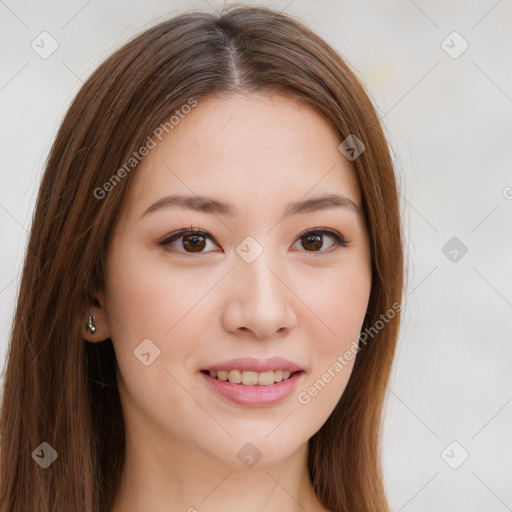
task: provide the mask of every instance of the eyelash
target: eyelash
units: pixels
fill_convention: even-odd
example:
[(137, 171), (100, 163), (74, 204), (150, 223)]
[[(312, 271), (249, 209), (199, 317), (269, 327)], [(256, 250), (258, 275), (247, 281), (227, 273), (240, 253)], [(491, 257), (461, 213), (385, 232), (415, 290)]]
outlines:
[[(161, 246), (167, 246), (185, 235), (192, 235), (201, 236), (212, 241), (219, 246), (214, 237), (204, 230), (190, 226), (190, 228), (184, 229), (174, 232), (158, 243)], [(305, 231), (298, 235), (297, 240), (309, 234), (320, 234), (330, 236), (338, 247), (346, 247), (349, 242), (335, 230), (324, 228), (313, 228)], [(209, 252), (197, 252), (197, 253), (167, 249), (172, 252), (184, 255), (187, 257), (197, 257), (197, 255), (203, 255)], [(303, 251), (316, 255), (333, 252), (328, 250), (326, 251), (321, 250), (317, 251)]]

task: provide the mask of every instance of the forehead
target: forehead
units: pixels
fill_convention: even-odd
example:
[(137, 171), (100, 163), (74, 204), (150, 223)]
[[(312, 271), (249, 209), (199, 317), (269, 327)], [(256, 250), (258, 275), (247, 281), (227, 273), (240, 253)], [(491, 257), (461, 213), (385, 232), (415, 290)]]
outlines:
[[(201, 101), (187, 114), (180, 117), (179, 121), (146, 156), (136, 169), (127, 199), (128, 205), (140, 213), (151, 202), (166, 194), (182, 193), (214, 196), (245, 207), (260, 205), (281, 207), (283, 201), (295, 200), (311, 191), (312, 194), (340, 192), (359, 205), (360, 197), (358, 182), (351, 164), (337, 149), (341, 139), (330, 123), (310, 107), (294, 99), (280, 95), (252, 94), (239, 94), (228, 97), (211, 97)], [(247, 202), (248, 197), (254, 199), (252, 203)]]

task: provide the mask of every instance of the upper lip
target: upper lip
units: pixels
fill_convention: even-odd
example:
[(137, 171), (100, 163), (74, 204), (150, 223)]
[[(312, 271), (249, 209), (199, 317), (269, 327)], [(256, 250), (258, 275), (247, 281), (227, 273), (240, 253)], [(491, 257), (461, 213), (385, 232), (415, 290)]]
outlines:
[(247, 357), (227, 360), (216, 364), (210, 365), (202, 370), (215, 371), (225, 371), (234, 370), (264, 372), (264, 371), (287, 370), (292, 373), (302, 371), (302, 367), (298, 364), (284, 358), (276, 357), (265, 359), (257, 359)]

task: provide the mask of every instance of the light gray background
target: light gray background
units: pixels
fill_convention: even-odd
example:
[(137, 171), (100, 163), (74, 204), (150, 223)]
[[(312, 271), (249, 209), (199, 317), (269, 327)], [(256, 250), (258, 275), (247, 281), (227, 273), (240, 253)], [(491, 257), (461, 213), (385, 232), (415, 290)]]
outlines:
[[(286, 1), (265, 4), (299, 16), (336, 48), (356, 70), (384, 121), (401, 181), (409, 270), (406, 306), (393, 375), (389, 385), (383, 443), (384, 472), (388, 495), (394, 511), (501, 512), (512, 508), (512, 335), (512, 174), (511, 170), (512, 138), (512, 6), (510, 0), (451, 1), (401, 0), (385, 1)], [(5, 359), (25, 245), (44, 163), (62, 117), (81, 85), (104, 58), (135, 34), (157, 22), (191, 8), (211, 10), (220, 2), (82, 0), (43, 2), (16, 0), (0, 0), (0, 96), (2, 169), (0, 195), (1, 251), (0, 278), (0, 358)], [(42, 59), (30, 46), (43, 30), (49, 32), (60, 46), (48, 59)], [(454, 236), (469, 249), (453, 263), (441, 249)], [(462, 41), (449, 34), (456, 30), (470, 45), (458, 58), (451, 58), (441, 44), (453, 54), (462, 48)], [(448, 466), (458, 463), (466, 450), (470, 457), (456, 470)]]

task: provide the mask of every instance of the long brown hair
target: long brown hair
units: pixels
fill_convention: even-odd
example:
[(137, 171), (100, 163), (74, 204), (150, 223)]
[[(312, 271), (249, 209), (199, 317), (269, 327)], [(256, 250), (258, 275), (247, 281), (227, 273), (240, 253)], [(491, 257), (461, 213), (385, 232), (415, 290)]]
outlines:
[[(111, 340), (96, 344), (83, 342), (81, 325), (91, 303), (92, 291), (104, 288), (105, 260), (112, 229), (136, 166), (113, 184), (111, 178), (144, 143), (152, 132), (192, 98), (197, 101), (215, 94), (228, 96), (237, 92), (280, 92), (307, 103), (331, 122), (342, 140), (352, 134), (365, 144), (364, 152), (352, 162), (359, 181), (370, 239), (373, 279), (364, 329), (374, 326), (382, 314), (401, 301), (403, 281), (402, 239), (396, 179), (387, 143), (373, 105), (353, 72), (329, 45), (293, 17), (264, 8), (232, 6), (217, 14), (191, 11), (161, 23), (140, 34), (102, 63), (80, 90), (66, 114), (50, 153), (40, 188), (27, 247), (6, 365), (0, 424), (0, 512), (109, 512), (117, 492), (125, 454), (123, 417), (115, 376), (116, 360)], [(399, 312), (358, 353), (349, 383), (333, 413), (309, 442), (309, 472), (319, 500), (332, 512), (388, 511), (379, 461), (379, 442), (383, 402), (396, 344), (400, 317)], [(32, 454), (44, 441), (54, 448), (59, 458), (46, 470), (34, 462)], [(109, 189), (100, 200), (95, 189)]]

